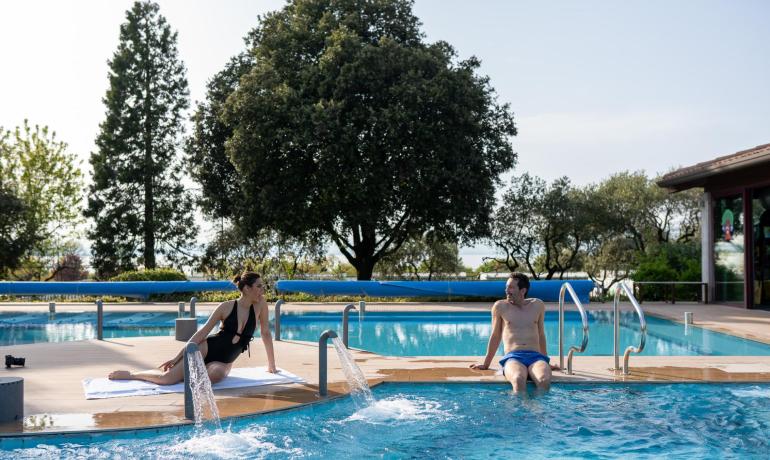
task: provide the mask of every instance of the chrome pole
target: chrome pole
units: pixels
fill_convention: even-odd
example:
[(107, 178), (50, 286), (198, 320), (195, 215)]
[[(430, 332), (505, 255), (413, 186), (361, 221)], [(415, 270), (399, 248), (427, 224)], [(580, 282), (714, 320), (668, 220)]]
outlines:
[(343, 311), (343, 333), (342, 340), (345, 348), (349, 348), (348, 344), (349, 334), (349, 312), (356, 309), (355, 305), (351, 303), (346, 306)]
[(97, 340), (103, 340), (103, 302), (101, 298), (96, 301), (97, 311)]
[(621, 290), (621, 286), (617, 286), (614, 298), (613, 307), (613, 346), (614, 366), (613, 370), (617, 370), (620, 369), (619, 364), (619, 303)]
[(275, 324), (275, 341), (281, 341), (281, 307), (285, 300), (280, 299), (276, 301), (275, 308), (274, 318)]
[(323, 397), (327, 395), (328, 391), (327, 384), (327, 342), (329, 338), (334, 338), (338, 337), (337, 333), (332, 330), (326, 330), (321, 335), (319, 339), (319, 395)]
[(564, 356), (563, 351), (563, 345), (564, 315), (564, 309), (565, 295), (567, 287), (567, 283), (564, 283), (560, 289), (559, 300), (558, 338), (559, 342), (559, 363), (560, 369), (564, 370), (564, 365), (563, 360)]
[(184, 369), (184, 392), (185, 418), (191, 420), (195, 420), (195, 411), (193, 399), (194, 397), (191, 385), (190, 372), (190, 355), (199, 351), (199, 348), (197, 344), (189, 341), (185, 348), (183, 363)]

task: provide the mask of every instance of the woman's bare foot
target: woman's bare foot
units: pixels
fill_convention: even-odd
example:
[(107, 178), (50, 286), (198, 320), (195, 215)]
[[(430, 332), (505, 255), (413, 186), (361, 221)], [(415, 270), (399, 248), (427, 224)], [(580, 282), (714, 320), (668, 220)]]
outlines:
[(109, 374), (108, 377), (111, 380), (127, 380), (132, 379), (131, 372), (123, 370), (117, 370), (119, 371), (114, 371)]

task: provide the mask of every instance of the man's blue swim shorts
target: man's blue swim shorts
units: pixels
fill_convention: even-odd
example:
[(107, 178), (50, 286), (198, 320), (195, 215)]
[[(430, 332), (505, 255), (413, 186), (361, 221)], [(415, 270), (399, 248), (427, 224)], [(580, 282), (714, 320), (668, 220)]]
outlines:
[(544, 361), (549, 364), (550, 358), (536, 351), (526, 350), (517, 350), (506, 353), (499, 362), (504, 374), (505, 363), (510, 359), (514, 359), (523, 365), (528, 368), (537, 361)]

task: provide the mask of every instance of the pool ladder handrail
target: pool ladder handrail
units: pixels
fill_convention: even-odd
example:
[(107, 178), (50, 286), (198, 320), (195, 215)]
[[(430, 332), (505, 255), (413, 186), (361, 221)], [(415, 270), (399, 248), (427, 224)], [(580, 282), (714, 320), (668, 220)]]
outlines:
[(619, 370), (619, 303), (621, 291), (628, 297), (640, 320), (640, 342), (638, 347), (628, 346), (624, 352), (623, 365), (623, 374), (628, 375), (630, 370), (628, 364), (630, 353), (642, 353), (646, 342), (647, 328), (645, 315), (642, 309), (630, 288), (625, 283), (621, 282), (615, 292), (613, 306), (614, 324), (613, 329), (614, 339), (613, 346), (614, 366), (613, 370)]
[(589, 338), (589, 329), (587, 313), (573, 288), (569, 282), (564, 282), (560, 290), (559, 299), (559, 363), (560, 369), (564, 370), (564, 365), (563, 361), (564, 355), (563, 351), (564, 335), (564, 308), (566, 293), (568, 292), (572, 300), (577, 307), (580, 313), (582, 322), (583, 336), (580, 348), (573, 345), (569, 348), (566, 373), (572, 376), (572, 359), (574, 353), (580, 353), (584, 352), (587, 346)]

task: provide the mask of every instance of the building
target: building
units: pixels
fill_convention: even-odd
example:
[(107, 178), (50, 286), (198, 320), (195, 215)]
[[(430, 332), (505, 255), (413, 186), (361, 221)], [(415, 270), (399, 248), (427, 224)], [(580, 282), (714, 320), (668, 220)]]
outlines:
[(702, 275), (709, 288), (709, 298), (718, 303), (742, 306), (746, 308), (770, 308), (770, 143), (677, 170), (664, 176), (658, 181), (658, 185), (674, 192), (701, 186), (704, 191), (702, 218)]

